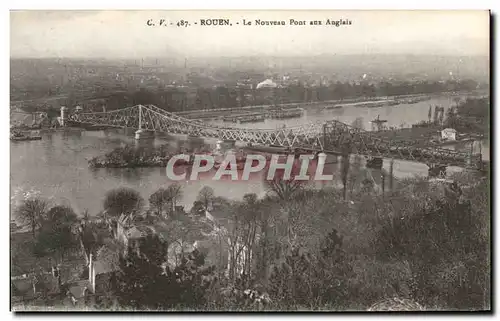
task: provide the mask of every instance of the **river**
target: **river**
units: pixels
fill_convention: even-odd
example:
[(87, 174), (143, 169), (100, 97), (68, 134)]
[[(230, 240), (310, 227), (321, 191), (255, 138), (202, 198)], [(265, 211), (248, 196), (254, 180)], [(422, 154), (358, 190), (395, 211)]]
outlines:
[[(92, 214), (98, 213), (102, 208), (102, 202), (107, 191), (120, 186), (131, 187), (139, 191), (146, 200), (156, 189), (170, 185), (164, 168), (116, 169), (104, 169), (92, 170), (88, 168), (87, 158), (101, 155), (127, 143), (135, 143), (132, 130), (118, 130), (112, 130), (91, 132), (71, 131), (42, 134), (43, 139), (39, 141), (23, 142), (11, 142), (11, 172), (10, 177), (12, 206), (20, 199), (23, 192), (31, 190), (39, 191), (43, 197), (51, 199), (55, 202), (72, 206), (78, 214), (87, 209)], [(361, 116), (368, 130), (370, 125), (369, 121), (378, 116), (382, 119), (387, 119), (388, 126), (399, 126), (403, 124), (410, 124), (423, 120), (427, 120), (429, 104), (444, 106), (446, 110), (453, 102), (446, 96), (414, 104), (375, 108), (351, 107), (329, 110), (307, 110), (303, 118), (283, 120), (267, 120), (263, 123), (244, 124), (240, 126), (256, 128), (273, 128), (300, 125), (310, 122), (334, 119), (349, 123)], [(184, 186), (181, 204), (189, 208), (195, 200), (200, 189), (205, 185), (211, 186), (217, 195), (239, 200), (246, 193), (264, 194), (265, 190), (262, 180), (246, 181), (211, 181), (191, 181), (181, 182)], [(215, 148), (216, 140), (192, 139), (185, 137), (172, 137), (168, 138), (155, 138), (154, 144), (168, 143), (174, 150), (183, 146), (190, 149), (208, 145)], [(403, 161), (394, 161), (394, 173), (396, 177), (406, 177), (416, 175), (427, 175), (427, 165)], [(339, 184), (338, 165), (328, 160), (327, 173), (335, 173), (335, 184)], [(489, 159), (489, 142), (482, 142), (483, 159)], [(470, 149), (470, 144), (451, 148)], [(385, 160), (384, 169), (389, 170), (389, 161)], [(377, 173), (366, 171), (377, 180)], [(475, 147), (475, 153), (479, 150), (478, 143)]]

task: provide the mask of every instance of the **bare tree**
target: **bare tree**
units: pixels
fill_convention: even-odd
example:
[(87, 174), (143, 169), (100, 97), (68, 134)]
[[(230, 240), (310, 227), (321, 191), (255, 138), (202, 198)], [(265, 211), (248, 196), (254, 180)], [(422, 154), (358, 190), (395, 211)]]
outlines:
[(149, 200), (150, 206), (156, 209), (158, 215), (162, 215), (164, 205), (168, 203), (170, 200), (169, 196), (166, 189), (162, 188), (161, 188), (157, 190), (157, 191), (150, 195)]
[(270, 178), (264, 177), (264, 184), (267, 190), (275, 194), (280, 200), (285, 201), (290, 200), (294, 194), (300, 190), (306, 183), (308, 181), (302, 180), (295, 180), (296, 176), (299, 175), (301, 164), (296, 158), (291, 168), (289, 177), (285, 177), (286, 169), (277, 169), (274, 174), (274, 177)]
[(182, 187), (179, 183), (175, 183), (171, 185), (166, 189), (166, 192), (170, 201), (172, 205), (172, 211), (173, 209), (174, 211), (178, 201), (183, 197), (183, 192)]
[[(174, 215), (163, 221), (161, 224), (157, 225), (157, 229), (162, 236), (166, 239), (169, 244), (176, 245), (172, 248), (174, 252), (176, 263), (180, 263), (177, 256), (180, 255), (181, 262), (187, 252), (188, 252), (187, 247), (190, 247), (194, 242), (203, 238), (204, 237), (203, 232), (209, 232), (208, 226), (204, 226), (204, 224), (185, 215)], [(175, 246), (177, 246), (181, 253), (175, 253), (176, 251)]]
[(20, 221), (30, 226), (33, 238), (34, 239), (36, 238), (35, 231), (40, 225), (42, 220), (45, 215), (48, 208), (48, 203), (46, 200), (39, 198), (25, 199), (22, 204), (16, 209), (16, 215)]
[(205, 209), (206, 211), (213, 200), (215, 195), (214, 192), (214, 190), (210, 187), (208, 186), (204, 186), (199, 192), (197, 199), (199, 201), (204, 205)]
[(284, 179), (284, 170), (277, 170), (273, 178), (271, 179), (265, 179), (264, 182), (266, 188), (277, 196), (284, 201), (290, 200), (293, 195), (302, 188), (306, 181), (300, 180), (295, 180), (297, 173), (298, 168), (293, 167), (291, 174), (289, 178)]

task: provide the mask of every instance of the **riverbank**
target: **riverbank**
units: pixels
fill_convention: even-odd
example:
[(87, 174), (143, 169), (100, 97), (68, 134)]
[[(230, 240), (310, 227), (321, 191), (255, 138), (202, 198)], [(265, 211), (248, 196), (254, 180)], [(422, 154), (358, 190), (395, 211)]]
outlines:
[(375, 136), (385, 140), (407, 142), (405, 143), (424, 144), (427, 146), (432, 146), (436, 147), (441, 146), (450, 146), (473, 141), (482, 140), (486, 138), (478, 134), (458, 134), (457, 140), (447, 140), (445, 141), (441, 139), (441, 131), (444, 126), (433, 125), (425, 127), (419, 127), (405, 128), (393, 130), (386, 130), (371, 133)]
[[(407, 101), (412, 104), (416, 103), (422, 99), (428, 100), (440, 96), (459, 96), (463, 95), (468, 96), (473, 96), (484, 95), (484, 92), (440, 92), (442, 93), (420, 94), (414, 94), (391, 96), (369, 97), (349, 98), (324, 101), (295, 102), (280, 104), (278, 106), (285, 109), (304, 108), (326, 108), (332, 105), (341, 104), (371, 103), (379, 101), (384, 101), (399, 100), (403, 105)], [(244, 113), (263, 112), (271, 108), (275, 107), (275, 105), (255, 105), (253, 106), (249, 106), (230, 108), (209, 109), (180, 112), (175, 112), (176, 115), (188, 118), (199, 119), (214, 119), (229, 115), (234, 112)]]
[(415, 104), (419, 102), (431, 100), (433, 98), (429, 95), (422, 95), (416, 97), (412, 96), (400, 98), (390, 98), (378, 100), (370, 101), (357, 102), (338, 104), (333, 105), (325, 107), (325, 109), (332, 109), (348, 107), (362, 107), (375, 108), (387, 106), (397, 106), (403, 104)]

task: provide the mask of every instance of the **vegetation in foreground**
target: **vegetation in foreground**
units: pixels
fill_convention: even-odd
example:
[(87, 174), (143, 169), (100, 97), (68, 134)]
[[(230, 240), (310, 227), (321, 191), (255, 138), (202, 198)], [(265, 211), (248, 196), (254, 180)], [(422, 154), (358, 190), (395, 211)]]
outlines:
[[(489, 181), (461, 173), (455, 179), (461, 188), (433, 183), (426, 180), (413, 179), (400, 182), (397, 189), (381, 194), (367, 180), (343, 191), (327, 188), (312, 190), (304, 186), (282, 181), (268, 181), (269, 194), (261, 199), (250, 193), (238, 202), (215, 196), (210, 187), (203, 188), (190, 213), (185, 213), (176, 206), (183, 193), (180, 185), (173, 185), (159, 190), (149, 197), (149, 207), (138, 192), (124, 188), (110, 191), (104, 201), (99, 221), (91, 219), (88, 214), (77, 216), (68, 206), (52, 206), (38, 197), (25, 199), (16, 210), (18, 217), (29, 224), (33, 247), (21, 249), (39, 258), (36, 263), (43, 267), (42, 261), (49, 258), (77, 270), (81, 268), (72, 257), (87, 257), (94, 252), (98, 260), (112, 260), (116, 271), (105, 288), (88, 297), (79, 309), (128, 310), (366, 310), (376, 302), (390, 298), (398, 298), (399, 302), (419, 302), (405, 306), (430, 310), (490, 310), (490, 256)], [(148, 222), (158, 227), (157, 232), (144, 237), (137, 248), (131, 248), (124, 255), (112, 234), (114, 224), (123, 213), (131, 214), (136, 222)], [(61, 307), (66, 293), (51, 297), (42, 293), (37, 301), (25, 302), (27, 307), (36, 308), (36, 305)], [(20, 254), (13, 234), (12, 269), (21, 269)], [(216, 228), (209, 228), (203, 214), (208, 207), (217, 220)], [(171, 265), (169, 250), (174, 243), (182, 244), (175, 263)], [(204, 238), (203, 245), (194, 249), (182, 245)]]

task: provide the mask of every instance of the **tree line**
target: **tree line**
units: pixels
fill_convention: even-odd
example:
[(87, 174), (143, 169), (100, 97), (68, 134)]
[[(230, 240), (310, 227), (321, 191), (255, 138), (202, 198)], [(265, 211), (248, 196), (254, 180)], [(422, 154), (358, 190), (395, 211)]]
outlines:
[[(369, 98), (415, 94), (429, 94), (453, 91), (473, 91), (478, 89), (478, 83), (472, 80), (450, 80), (446, 81), (408, 81), (397, 83), (386, 82), (372, 83), (367, 81), (355, 82), (339, 82), (312, 87), (300, 82), (282, 87), (254, 89), (222, 85), (211, 87), (197, 87), (196, 89), (158, 86), (154, 88), (150, 87), (118, 88), (107, 86), (98, 86), (99, 90), (84, 94), (76, 92), (71, 93), (62, 98), (57, 107), (61, 105), (71, 106), (82, 105), (93, 111), (102, 111), (102, 105), (106, 106), (107, 110), (113, 110), (140, 104), (152, 104), (169, 111), (177, 112), (191, 110), (227, 108), (233, 108), (256, 105), (297, 102), (295, 103), (363, 98)], [(23, 108), (29, 111), (44, 110), (56, 107), (49, 105), (42, 106), (38, 103), (26, 103)]]
[[(458, 185), (436, 185), (424, 179), (409, 179), (401, 181), (397, 189), (381, 193), (366, 183), (350, 192), (347, 199), (341, 190), (325, 187), (318, 190), (295, 182), (279, 180), (267, 182), (268, 195), (260, 199), (254, 194), (248, 194), (238, 201), (216, 196), (211, 188), (203, 187), (188, 216), (176, 206), (182, 195), (181, 185), (174, 185), (159, 189), (148, 198), (149, 207), (137, 191), (125, 187), (110, 191), (104, 199), (100, 223), (84, 215), (78, 216), (68, 207), (58, 205), (50, 207), (38, 198), (24, 201), (17, 209), (18, 215), (31, 225), (37, 255), (55, 255), (62, 261), (70, 247), (89, 253), (93, 252), (99, 260), (114, 260), (116, 271), (105, 292), (88, 299), (88, 307), (99, 309), (204, 310), (309, 309), (348, 310), (365, 309), (381, 299), (397, 297), (415, 301), (428, 309), (454, 309), (475, 310), (488, 309), (490, 302), (490, 277), (489, 182), (465, 173), (455, 177)], [(138, 247), (132, 247), (125, 251), (112, 251), (112, 238), (100, 237), (106, 229), (116, 231), (114, 222), (123, 214), (130, 215), (136, 223), (155, 224), (157, 232), (145, 237)], [(174, 264), (169, 260), (169, 248), (176, 243), (180, 249)], [(205, 212), (208, 208), (217, 218), (213, 226), (208, 229)], [(205, 242), (197, 248), (184, 250), (184, 245), (204, 238)]]

